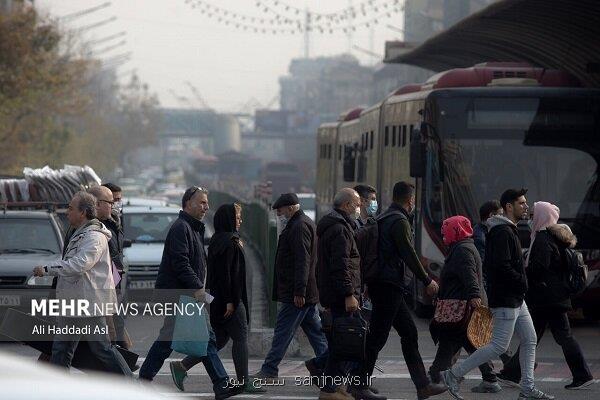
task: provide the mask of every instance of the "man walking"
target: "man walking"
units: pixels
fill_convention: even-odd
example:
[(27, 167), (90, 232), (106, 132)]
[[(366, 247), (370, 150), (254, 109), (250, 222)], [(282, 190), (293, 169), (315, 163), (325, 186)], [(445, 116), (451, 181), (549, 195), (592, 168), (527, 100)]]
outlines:
[[(332, 324), (336, 319), (350, 315), (358, 310), (361, 285), (360, 276), (360, 257), (354, 237), (356, 226), (355, 222), (360, 212), (360, 198), (357, 192), (350, 188), (343, 188), (335, 196), (333, 205), (334, 209), (320, 220), (317, 227), (318, 243), (318, 286), (321, 303), (331, 314)], [(346, 400), (352, 398), (342, 386), (336, 388), (334, 382), (349, 371), (343, 371), (345, 364), (335, 358), (335, 354), (330, 353), (327, 362), (324, 375), (326, 380), (318, 399), (325, 400)], [(327, 338), (330, 349), (333, 338), (329, 334)]]
[(484, 269), (487, 270), (488, 282), (488, 302), (494, 319), (491, 343), (477, 350), (461, 363), (441, 373), (451, 395), (457, 399), (462, 399), (459, 393), (459, 379), (478, 366), (500, 356), (508, 349), (513, 334), (517, 333), (520, 339), (520, 364), (522, 373), (521, 388), (518, 400), (544, 399), (551, 400), (555, 397), (546, 394), (535, 388), (534, 379), (535, 350), (537, 341), (533, 323), (527, 306), (524, 300), (528, 286), (522, 254), (522, 250), (517, 231), (517, 222), (527, 216), (528, 208), (525, 196), (527, 190), (508, 189), (502, 195), (500, 201), (504, 214), (492, 216), (488, 221), (489, 231), (486, 242)]
[[(416, 278), (424, 284), (429, 295), (437, 293), (438, 285), (430, 279), (420, 262), (413, 245), (413, 237), (410, 219), (415, 207), (415, 190), (412, 184), (405, 182), (397, 182), (393, 189), (393, 202), (385, 212), (377, 217), (379, 229), (378, 244), (378, 274), (368, 283), (370, 296), (373, 307), (366, 347), (366, 360), (362, 374), (362, 389), (367, 387), (368, 378), (373, 372), (378, 355), (385, 345), (392, 327), (396, 330), (401, 338), (402, 351), (412, 380), (416, 387), (419, 400), (445, 392), (446, 388), (443, 384), (430, 383), (418, 347), (418, 332), (404, 298), (404, 271), (406, 267), (410, 268)], [(363, 396), (363, 400), (374, 397)]]
[[(192, 293), (199, 302), (207, 302), (204, 288), (206, 272), (206, 256), (204, 248), (204, 234), (205, 226), (201, 221), (209, 208), (207, 190), (199, 187), (189, 187), (182, 197), (182, 209), (177, 220), (173, 223), (167, 235), (155, 287), (157, 289), (168, 289)], [(139, 379), (152, 380), (159, 371), (165, 361), (172, 352), (171, 346), (175, 321), (175, 317), (167, 316), (157, 339), (152, 346), (140, 370)], [(243, 386), (229, 387), (228, 376), (218, 355), (215, 333), (209, 328), (210, 337), (206, 356), (202, 357), (202, 361), (212, 382), (216, 400), (224, 399), (242, 392)]]
[(74, 310), (70, 310), (70, 314), (58, 317), (58, 325), (64, 327), (79, 327), (83, 333), (87, 329), (88, 333), (66, 334), (57, 334), (53, 341), (51, 363), (70, 369), (73, 356), (78, 345), (82, 338), (87, 341), (91, 351), (105, 367), (107, 371), (128, 376), (133, 375), (122, 356), (110, 344), (105, 313), (99, 311), (106, 309), (107, 305), (115, 303), (116, 296), (112, 273), (108, 244), (111, 234), (96, 218), (96, 198), (89, 193), (77, 192), (68, 206), (67, 218), (74, 231), (65, 249), (63, 258), (49, 265), (34, 268), (34, 276), (58, 276), (56, 290), (58, 299), (69, 300), (89, 300), (91, 315), (77, 315)]
[[(116, 289), (120, 292), (121, 278), (124, 272), (123, 257), (123, 231), (120, 222), (119, 216), (113, 216), (113, 207), (114, 205), (113, 194), (110, 189), (104, 186), (94, 186), (88, 192), (97, 198), (97, 217), (111, 233), (111, 237), (108, 243), (110, 256), (114, 267), (117, 271), (113, 271), (113, 275), (118, 274), (118, 282), (115, 282)], [(111, 317), (114, 324), (115, 333), (114, 342), (124, 348), (129, 349), (131, 342), (125, 330), (125, 322), (123, 316), (116, 314)], [(122, 301), (119, 297), (117, 301)]]
[(281, 194), (272, 206), (284, 227), (279, 237), (275, 262), (273, 285), (273, 300), (282, 303), (278, 314), (271, 348), (259, 372), (253, 378), (272, 380), (278, 376), (278, 367), (297, 329), (301, 327), (307, 336), (316, 356), (304, 363), (311, 375), (322, 375), (328, 355), (326, 339), (321, 329), (321, 322), (317, 306), (319, 299), (315, 275), (317, 237), (315, 224), (300, 208), (297, 195), (293, 193)]

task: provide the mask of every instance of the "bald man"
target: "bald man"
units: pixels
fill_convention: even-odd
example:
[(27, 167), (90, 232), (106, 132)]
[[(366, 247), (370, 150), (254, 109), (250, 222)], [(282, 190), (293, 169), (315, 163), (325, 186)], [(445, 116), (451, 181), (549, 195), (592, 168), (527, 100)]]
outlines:
[[(123, 230), (119, 220), (113, 219), (112, 212), (114, 203), (113, 193), (108, 187), (100, 186), (94, 186), (87, 191), (97, 199), (97, 217), (110, 231), (112, 235), (108, 243), (110, 256), (120, 275), (123, 276)], [(122, 316), (114, 315), (112, 319), (114, 323), (115, 334), (114, 338), (117, 344), (124, 348), (129, 349), (132, 345), (124, 326), (125, 323)], [(121, 300), (120, 289), (120, 281), (115, 285), (119, 293), (119, 301)]]

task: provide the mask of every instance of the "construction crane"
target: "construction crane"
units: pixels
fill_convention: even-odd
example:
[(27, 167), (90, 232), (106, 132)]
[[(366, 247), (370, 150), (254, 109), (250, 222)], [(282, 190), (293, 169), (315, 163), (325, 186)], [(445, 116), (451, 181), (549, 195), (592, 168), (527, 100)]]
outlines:
[(185, 81), (185, 83), (189, 88), (195, 97), (201, 107), (201, 108), (205, 109), (209, 111), (214, 111), (208, 104), (201, 95), (199, 91), (191, 82), (187, 81)]

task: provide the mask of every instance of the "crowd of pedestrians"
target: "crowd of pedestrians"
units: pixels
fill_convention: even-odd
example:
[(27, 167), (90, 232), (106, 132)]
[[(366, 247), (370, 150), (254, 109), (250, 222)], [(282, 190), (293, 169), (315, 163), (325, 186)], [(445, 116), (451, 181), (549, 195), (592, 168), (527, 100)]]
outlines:
[[(554, 398), (534, 387), (535, 349), (547, 326), (562, 349), (573, 378), (567, 389), (586, 388), (594, 381), (580, 348), (571, 331), (566, 313), (570, 309), (569, 260), (566, 249), (574, 248), (577, 240), (567, 225), (558, 224), (560, 210), (553, 203), (535, 202), (529, 251), (524, 255), (516, 224), (530, 215), (524, 190), (507, 189), (498, 200), (489, 201), (480, 206), (480, 221), (474, 227), (466, 216), (452, 216), (443, 221), (441, 233), (447, 253), (438, 283), (429, 276), (414, 248), (413, 217), (415, 206), (415, 186), (404, 181), (394, 184), (392, 205), (380, 211), (375, 188), (365, 185), (342, 189), (334, 196), (333, 209), (315, 224), (301, 209), (296, 194), (284, 193), (272, 204), (282, 227), (277, 246), (273, 282), (273, 300), (280, 303), (271, 347), (259, 371), (251, 375), (248, 369), (249, 304), (246, 283), (246, 262), (240, 230), (243, 208), (238, 204), (224, 204), (215, 211), (213, 221), (215, 232), (205, 251), (203, 219), (209, 209), (208, 190), (191, 186), (183, 195), (179, 218), (170, 226), (155, 287), (191, 294), (199, 302), (210, 304), (206, 357), (189, 356), (169, 364), (175, 386), (183, 392), (188, 370), (202, 362), (212, 382), (216, 399), (224, 399), (242, 393), (260, 393), (266, 390), (255, 382), (270, 383), (278, 378), (278, 367), (299, 327), (305, 332), (316, 356), (304, 364), (320, 389), (320, 400), (385, 399), (370, 379), (392, 328), (399, 334), (404, 358), (419, 400), (447, 392), (461, 400), (460, 385), (465, 374), (478, 367), (483, 381), (470, 390), (479, 393), (494, 393), (502, 391), (498, 381), (520, 387), (519, 400)], [(62, 260), (34, 269), (35, 276), (58, 276), (57, 288), (93, 302), (118, 302), (119, 277), (123, 274), (123, 232), (119, 217), (120, 187), (110, 184), (75, 194), (68, 208), (69, 229)], [(122, 317), (109, 314), (90, 317), (61, 317), (59, 324), (111, 326), (110, 334), (55, 336), (50, 362), (68, 368), (81, 338), (88, 340), (92, 352), (108, 371), (131, 377), (133, 373), (113, 344), (128, 348), (131, 344)], [(417, 328), (404, 297), (406, 267), (421, 282), (429, 296), (438, 299), (430, 330), (438, 351), (427, 373), (420, 353)], [(140, 380), (152, 381), (171, 353), (175, 318), (168, 315), (139, 372)], [(477, 349), (468, 339), (465, 322), (474, 308), (489, 307), (493, 316), (492, 342)], [(217, 353), (231, 340), (236, 379), (230, 380)], [(514, 334), (519, 338), (519, 348), (512, 357), (507, 351)], [(494, 371), (493, 359), (501, 359), (505, 367), (499, 372)], [(464, 361), (455, 362), (462, 348), (470, 355)], [(352, 336), (364, 327), (365, 336)]]

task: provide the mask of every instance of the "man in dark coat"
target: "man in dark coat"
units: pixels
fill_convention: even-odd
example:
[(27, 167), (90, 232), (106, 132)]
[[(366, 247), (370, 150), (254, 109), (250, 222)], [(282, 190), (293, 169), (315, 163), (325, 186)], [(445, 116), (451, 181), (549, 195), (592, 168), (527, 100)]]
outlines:
[[(332, 323), (338, 318), (345, 317), (358, 310), (361, 287), (360, 270), (360, 257), (358, 248), (354, 238), (356, 226), (356, 220), (360, 214), (360, 198), (357, 192), (350, 188), (343, 188), (336, 195), (334, 199), (334, 209), (320, 220), (317, 227), (318, 243), (318, 286), (321, 305), (326, 308), (330, 314)], [(344, 363), (337, 360), (334, 355), (330, 353), (324, 375), (328, 378), (319, 395), (320, 400), (346, 400), (348, 395), (341, 386), (336, 388), (333, 384), (334, 377), (338, 378), (346, 374)], [(327, 336), (328, 341), (335, 340), (331, 336)]]
[(301, 327), (307, 336), (316, 356), (304, 364), (312, 375), (320, 375), (327, 359), (327, 341), (321, 329), (321, 323), (317, 306), (319, 299), (315, 276), (317, 235), (315, 224), (300, 208), (298, 198), (293, 192), (281, 195), (271, 207), (277, 211), (277, 216), (284, 227), (279, 237), (275, 262), (273, 286), (273, 300), (282, 303), (278, 314), (271, 348), (260, 370), (254, 377), (264, 379), (272, 379), (278, 376), (278, 367), (297, 329)]
[[(178, 290), (184, 293), (192, 293), (199, 302), (210, 303), (205, 291), (206, 257), (204, 246), (204, 225), (201, 220), (209, 209), (208, 200), (208, 191), (198, 187), (189, 187), (182, 197), (182, 209), (177, 220), (172, 224), (166, 239), (155, 287), (160, 293), (160, 289)], [(175, 321), (175, 316), (166, 317), (158, 338), (151, 347), (145, 360), (140, 370), (140, 379), (152, 380), (172, 352), (171, 345)], [(212, 381), (216, 399), (224, 399), (241, 392), (243, 387), (229, 388), (228, 376), (219, 357), (214, 333), (211, 328), (206, 357), (202, 357), (202, 361)], [(171, 302), (178, 300), (167, 296)]]
[[(437, 293), (438, 288), (437, 283), (430, 278), (422, 265), (414, 248), (411, 221), (415, 205), (415, 189), (412, 184), (405, 182), (397, 182), (393, 189), (393, 202), (388, 209), (377, 217), (379, 233), (378, 238), (378, 274), (369, 283), (369, 293), (373, 306), (366, 346), (366, 359), (362, 373), (362, 384), (364, 390), (368, 383), (368, 378), (373, 372), (378, 355), (385, 345), (393, 326), (401, 338), (402, 351), (419, 399), (425, 398), (442, 393), (446, 390), (444, 385), (431, 383), (427, 376), (418, 347), (418, 332), (409, 309), (404, 299), (404, 269), (409, 268), (418, 280), (423, 283), (429, 296)], [(376, 398), (367, 393), (361, 397), (365, 399)]]

